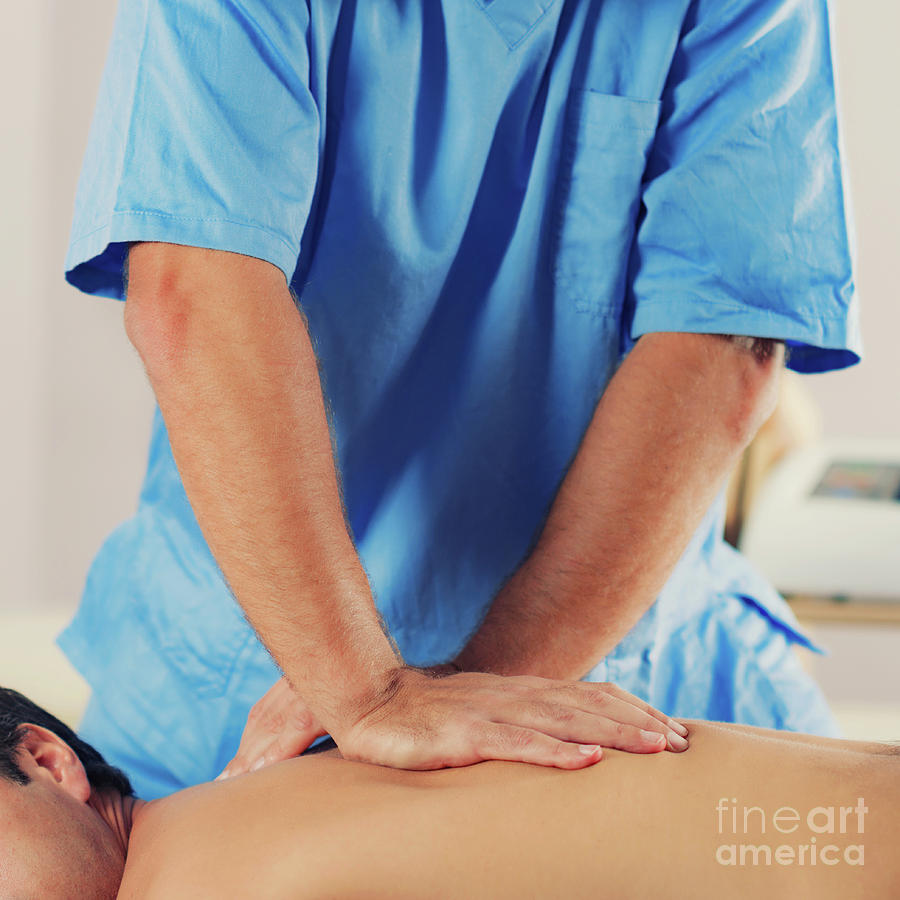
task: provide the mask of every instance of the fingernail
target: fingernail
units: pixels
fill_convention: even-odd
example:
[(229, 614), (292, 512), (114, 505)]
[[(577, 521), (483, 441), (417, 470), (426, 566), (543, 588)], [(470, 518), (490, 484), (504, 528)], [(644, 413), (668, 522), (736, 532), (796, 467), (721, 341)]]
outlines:
[(660, 739), (666, 738), (662, 733), (650, 731), (642, 730), (640, 733), (643, 740), (649, 743), (656, 744), (660, 742)]
[(684, 737), (674, 733), (670, 733), (667, 739), (672, 750), (681, 751), (687, 749), (688, 743)]
[(248, 771), (252, 772), (256, 771), (261, 768), (265, 765), (265, 758), (259, 758), (251, 765)]
[(226, 780), (230, 777), (230, 773), (224, 771), (218, 775), (214, 780), (217, 781), (221, 781)]
[(581, 744), (583, 745), (579, 745), (579, 751), (583, 754), (587, 756), (592, 755), (600, 749), (599, 745), (585, 745)]
[(669, 723), (670, 727), (684, 737), (687, 737), (689, 733), (687, 728), (682, 724), (670, 719)]

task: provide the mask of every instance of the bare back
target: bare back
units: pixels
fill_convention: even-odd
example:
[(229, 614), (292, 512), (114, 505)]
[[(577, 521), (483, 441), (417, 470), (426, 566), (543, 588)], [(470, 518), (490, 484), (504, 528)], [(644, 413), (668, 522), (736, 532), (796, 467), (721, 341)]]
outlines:
[(273, 898), (348, 897), (527, 897), (644, 898), (652, 895), (703, 897), (894, 897), (900, 889), (900, 868), (894, 854), (900, 823), (900, 758), (881, 745), (850, 744), (705, 723), (692, 723), (690, 751), (640, 756), (608, 750), (599, 764), (578, 771), (494, 761), (469, 767), (423, 772), (397, 770), (342, 760), (336, 751), (292, 760), (225, 782), (201, 785), (148, 805), (135, 826), (120, 898), (174, 899), (199, 896)]

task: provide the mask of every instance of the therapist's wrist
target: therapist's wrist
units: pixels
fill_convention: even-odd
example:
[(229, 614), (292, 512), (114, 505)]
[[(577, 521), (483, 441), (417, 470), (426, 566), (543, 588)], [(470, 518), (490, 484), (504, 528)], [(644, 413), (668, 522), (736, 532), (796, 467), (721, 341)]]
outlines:
[(361, 690), (345, 694), (333, 718), (333, 724), (325, 725), (339, 747), (344, 736), (356, 726), (363, 717), (370, 719), (378, 716), (379, 711), (388, 705), (402, 693), (431, 678), (424, 669), (401, 663), (381, 671), (368, 681), (367, 685)]
[[(360, 707), (364, 707), (390, 687), (397, 671), (406, 668), (401, 652), (380, 619), (361, 565), (357, 565), (360, 577), (354, 578), (352, 564), (341, 578), (304, 605), (306, 609), (318, 613), (318, 617), (295, 612), (278, 633), (278, 644), (286, 650), (281, 656), (272, 653), (295, 692), (304, 699), (326, 730), (333, 734), (345, 720), (354, 719)], [(319, 634), (315, 643), (309, 646), (308, 636)]]

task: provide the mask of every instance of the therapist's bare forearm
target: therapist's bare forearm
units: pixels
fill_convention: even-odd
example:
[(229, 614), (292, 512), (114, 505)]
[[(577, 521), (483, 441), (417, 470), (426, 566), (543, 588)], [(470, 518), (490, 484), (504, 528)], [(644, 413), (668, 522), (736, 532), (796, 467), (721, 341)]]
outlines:
[(236, 598), (285, 674), (326, 728), (353, 711), (354, 697), (364, 695), (402, 663), (379, 624), (369, 584), (345, 523), (316, 360), (307, 331), (281, 272), (268, 263), (235, 254), (162, 244), (137, 244), (130, 251), (126, 328), (143, 360), (166, 423), (177, 466), (202, 531)]
[(740, 454), (775, 405), (779, 369), (783, 363), (783, 344), (714, 335), (655, 333), (642, 336), (607, 387), (559, 491), (534, 550), (500, 591), (480, 628), (455, 660), (462, 668), (508, 674), (534, 674), (552, 678), (581, 678), (624, 637), (657, 596)]

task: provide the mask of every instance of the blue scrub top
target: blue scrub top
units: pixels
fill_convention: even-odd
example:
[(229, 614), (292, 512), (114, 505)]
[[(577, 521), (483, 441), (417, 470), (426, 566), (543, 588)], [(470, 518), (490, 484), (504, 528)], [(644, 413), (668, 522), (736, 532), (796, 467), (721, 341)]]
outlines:
[[(123, 299), (123, 264), (129, 241), (162, 241), (239, 252), (280, 267), (305, 311), (321, 363), (350, 523), (381, 612), (406, 661), (422, 665), (450, 659), (476, 627), (501, 584), (526, 555), (608, 381), (640, 335), (658, 331), (746, 334), (788, 341), (791, 369), (812, 372), (849, 366), (861, 352), (848, 204), (842, 178), (827, 10), (823, 0), (340, 0), (278, 3), (273, 0), (121, 0), (77, 193), (65, 278), (86, 293)], [(158, 411), (139, 511), (108, 538), (91, 568), (80, 611), (60, 642), (111, 716), (186, 783), (210, 777), (235, 749), (248, 707), (279, 674), (232, 600), (187, 503)], [(806, 686), (785, 674), (791, 644), (805, 641), (783, 599), (721, 538), (724, 496), (719, 495), (656, 603), (620, 646), (586, 677), (615, 680), (673, 713), (823, 730)]]

